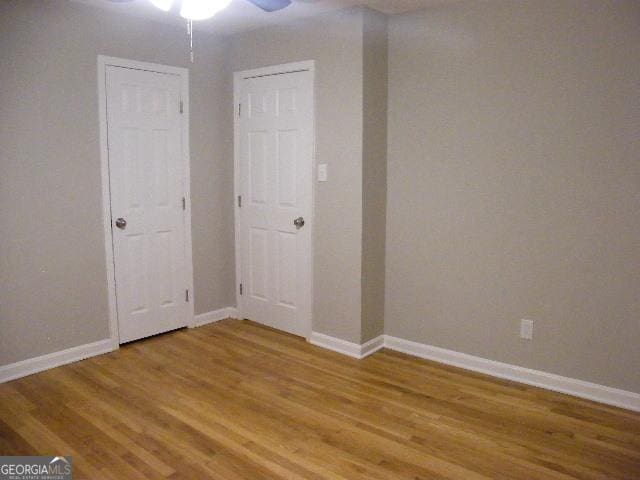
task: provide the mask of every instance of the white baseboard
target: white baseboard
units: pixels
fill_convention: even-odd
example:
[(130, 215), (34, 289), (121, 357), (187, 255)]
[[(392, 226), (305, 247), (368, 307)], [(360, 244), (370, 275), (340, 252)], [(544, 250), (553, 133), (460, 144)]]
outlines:
[(376, 352), (384, 347), (384, 335), (379, 335), (381, 336), (376, 337), (361, 345), (361, 358), (364, 358)]
[(6, 365), (0, 367), (0, 383), (6, 382), (46, 370), (113, 351), (115, 346), (110, 338), (96, 342), (79, 346), (37, 357)]
[(414, 356), (516, 382), (566, 394), (602, 403), (635, 411), (640, 411), (640, 394), (571, 378), (487, 359), (387, 335), (382, 335), (362, 345), (314, 332), (308, 340), (311, 344), (359, 359), (365, 358), (384, 347)]
[(371, 340), (363, 344), (358, 344), (315, 332), (312, 333), (309, 339), (309, 343), (327, 349), (355, 358), (360, 359), (367, 357), (383, 347), (384, 343), (384, 336), (382, 335)]
[(574, 396), (635, 411), (640, 411), (640, 394), (558, 375), (486, 359), (458, 352), (385, 335), (384, 347), (418, 357), (485, 374)]
[(195, 316), (195, 320), (193, 324), (189, 328), (195, 328), (199, 327), (216, 322), (229, 318), (236, 318), (238, 313), (236, 307), (228, 307)]
[[(384, 347), (414, 356), (469, 370), (590, 400), (635, 411), (640, 411), (640, 394), (545, 372), (504, 363), (386, 335), (381, 335), (363, 344), (358, 344), (315, 332), (308, 338), (311, 344), (337, 352), (358, 359), (363, 359)], [(25, 360), (0, 367), (0, 383), (2, 383), (70, 363), (113, 351), (118, 348), (109, 338), (100, 341)], [(227, 318), (234, 318), (238, 315), (235, 307), (229, 307), (197, 316), (193, 327), (201, 326)]]

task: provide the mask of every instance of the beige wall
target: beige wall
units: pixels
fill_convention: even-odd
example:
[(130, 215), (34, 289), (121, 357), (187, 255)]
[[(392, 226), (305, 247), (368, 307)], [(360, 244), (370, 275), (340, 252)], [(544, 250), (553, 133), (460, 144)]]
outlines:
[(362, 332), (361, 341), (365, 342), (384, 333), (385, 263), (386, 211), (387, 193), (387, 66), (388, 62), (387, 51), (387, 16), (365, 8), (363, 13), (363, 193), (362, 276)]
[[(386, 334), (620, 388), (640, 392), (640, 100), (640, 4), (636, 1), (511, 0), (507, 1), (464, 2), (390, 20), (389, 163), (388, 184)], [(536, 320), (533, 342), (518, 339), (519, 319)]]
[[(0, 365), (103, 339), (108, 335), (105, 262), (102, 230), (95, 59), (98, 54), (190, 67), (193, 228), (196, 313), (234, 305), (233, 207), (231, 71), (311, 59), (317, 64), (317, 162), (329, 164), (329, 182), (316, 184), (314, 330), (357, 343), (382, 333), (382, 308), (386, 334), (629, 390), (640, 391), (640, 303), (640, 215), (640, 95), (640, 56), (640, 7), (637, 2), (588, 0), (468, 1), (390, 19), (387, 117), (385, 18), (365, 9), (353, 9), (237, 35), (226, 41), (203, 34), (196, 35), (197, 63), (188, 65), (184, 30), (64, 2), (0, 1)], [(528, 343), (517, 338), (520, 318), (536, 320), (535, 340)]]
[(233, 281), (232, 159), (220, 153), (230, 148), (231, 129), (213, 127), (231, 115), (224, 83), (222, 54), (224, 46), (215, 38), (200, 34), (196, 37), (197, 61), (189, 66), (184, 30), (60, 1), (0, 1), (0, 365), (108, 338), (108, 314), (101, 199), (96, 60), (98, 54), (189, 67), (191, 78), (191, 143), (193, 234), (196, 313), (201, 313), (235, 304)]
[(327, 14), (277, 27), (271, 27), (237, 35), (230, 39), (230, 54), (232, 71), (237, 71), (304, 60), (316, 60), (316, 142), (317, 162), (328, 164), (329, 182), (315, 184), (314, 267), (314, 285), (313, 330), (322, 333), (359, 343), (361, 338), (361, 325), (362, 177), (363, 34), (361, 9), (354, 9)]

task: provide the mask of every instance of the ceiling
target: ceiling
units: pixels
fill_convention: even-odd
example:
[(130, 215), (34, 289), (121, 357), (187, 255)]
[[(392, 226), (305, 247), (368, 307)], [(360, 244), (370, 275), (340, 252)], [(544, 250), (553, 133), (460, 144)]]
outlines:
[[(387, 14), (399, 14), (421, 9), (437, 4), (454, 1), (455, 0), (294, 0), (291, 6), (278, 12), (266, 13), (244, 0), (233, 0), (230, 6), (211, 19), (198, 22), (194, 22), (194, 28), (224, 35), (228, 35), (265, 26), (314, 15), (357, 5), (364, 5)], [(129, 2), (119, 3), (106, 0), (71, 0), (73, 1), (136, 16), (140, 16), (164, 23), (184, 26), (185, 20), (180, 17), (175, 8), (170, 12), (164, 12), (156, 8), (146, 0), (133, 0)]]

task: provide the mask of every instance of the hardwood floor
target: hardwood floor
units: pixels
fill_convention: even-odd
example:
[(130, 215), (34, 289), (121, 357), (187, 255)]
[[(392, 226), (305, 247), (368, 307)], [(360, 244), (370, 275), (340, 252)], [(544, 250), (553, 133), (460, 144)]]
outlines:
[(128, 345), (115, 352), (0, 385), (0, 455), (73, 455), (74, 478), (105, 479), (179, 478), (184, 479), (438, 479), (442, 478), (593, 479), (640, 478), (640, 414), (448, 367), (385, 350), (359, 361), (314, 347), (300, 339), (244, 321), (229, 320), (197, 329), (180, 331)]

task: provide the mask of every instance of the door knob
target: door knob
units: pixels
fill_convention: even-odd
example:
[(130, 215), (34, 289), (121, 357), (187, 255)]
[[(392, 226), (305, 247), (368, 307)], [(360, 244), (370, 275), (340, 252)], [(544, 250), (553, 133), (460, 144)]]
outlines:
[(294, 224), (296, 228), (300, 229), (301, 228), (305, 225), (305, 221), (303, 217), (299, 217), (295, 219), (293, 223)]
[(123, 230), (126, 228), (127, 224), (126, 220), (123, 218), (118, 218), (115, 222), (115, 226), (120, 229)]

